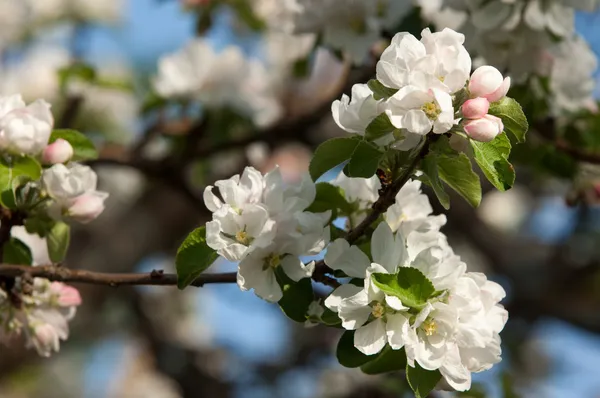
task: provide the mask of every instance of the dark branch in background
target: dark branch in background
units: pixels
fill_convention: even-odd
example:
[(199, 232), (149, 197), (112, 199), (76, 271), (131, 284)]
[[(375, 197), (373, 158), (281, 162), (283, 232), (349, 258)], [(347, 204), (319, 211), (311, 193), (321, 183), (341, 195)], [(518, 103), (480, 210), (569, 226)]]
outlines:
[(84, 100), (82, 96), (69, 96), (66, 100), (65, 107), (62, 114), (56, 123), (58, 128), (72, 128), (73, 124), (82, 105)]
[[(39, 277), (47, 279), (51, 281), (85, 283), (104, 285), (115, 287), (127, 285), (153, 285), (172, 286), (177, 285), (177, 275), (165, 273), (161, 270), (155, 270), (149, 273), (105, 273), (74, 269), (70, 269), (62, 266), (50, 265), (37, 266), (33, 267), (24, 265), (0, 264), (0, 276), (19, 277), (26, 275), (32, 277)], [(201, 287), (206, 284), (235, 283), (237, 274), (234, 272), (229, 273), (217, 273), (213, 274), (209, 273), (201, 275), (191, 283), (192, 286)]]
[(556, 124), (554, 119), (549, 118), (535, 124), (533, 127), (542, 137), (548, 141), (558, 150), (572, 157), (576, 160), (596, 164), (600, 164), (600, 153), (596, 153), (580, 148), (575, 147), (573, 146), (563, 139), (557, 137), (556, 130)]

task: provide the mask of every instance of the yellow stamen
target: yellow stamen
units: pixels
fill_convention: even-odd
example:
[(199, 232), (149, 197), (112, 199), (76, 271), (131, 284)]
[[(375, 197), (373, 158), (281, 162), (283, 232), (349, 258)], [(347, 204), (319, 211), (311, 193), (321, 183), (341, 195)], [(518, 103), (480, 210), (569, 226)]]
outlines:
[(372, 315), (376, 318), (382, 318), (385, 313), (385, 307), (380, 303), (376, 303), (372, 308)]
[(427, 320), (423, 322), (423, 329), (425, 332), (426, 336), (432, 336), (437, 330), (437, 325), (434, 320)]
[(441, 110), (438, 105), (433, 102), (429, 102), (429, 103), (424, 104), (421, 108), (426, 115), (430, 120), (436, 120), (439, 115), (441, 112)]
[(238, 231), (235, 236), (237, 242), (240, 243), (244, 245), (249, 245), (250, 241), (250, 237), (248, 235), (246, 231)]

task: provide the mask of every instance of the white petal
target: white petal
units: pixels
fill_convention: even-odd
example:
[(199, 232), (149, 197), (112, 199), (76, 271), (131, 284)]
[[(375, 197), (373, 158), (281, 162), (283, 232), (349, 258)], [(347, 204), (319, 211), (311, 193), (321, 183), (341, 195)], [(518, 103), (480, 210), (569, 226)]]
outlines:
[(403, 117), (402, 122), (402, 127), (413, 133), (421, 135), (425, 135), (431, 131), (432, 126), (432, 122), (422, 110), (418, 109), (412, 109), (407, 112)]
[(355, 295), (364, 289), (360, 287), (352, 284), (344, 284), (335, 289), (325, 300), (324, 303), (326, 307), (335, 312), (338, 312), (339, 306), (342, 300), (350, 297)]
[(330, 267), (334, 269), (341, 270), (347, 275), (351, 277), (364, 278), (366, 270), (370, 266), (370, 261), (366, 254), (357, 247), (355, 246), (350, 246), (346, 240), (340, 238), (333, 242), (328, 248), (325, 257), (325, 263)]
[(381, 319), (377, 319), (355, 331), (354, 344), (359, 351), (366, 355), (373, 355), (381, 351), (381, 350), (385, 345), (387, 341), (386, 328), (385, 324)]
[(372, 311), (368, 304), (369, 304), (369, 298), (367, 294), (363, 289), (355, 295), (342, 300), (338, 308), (338, 314), (342, 322), (342, 326), (346, 329), (351, 330), (356, 329), (364, 324), (368, 319)]
[(315, 266), (315, 262), (312, 261), (305, 265), (299, 258), (294, 256), (288, 255), (281, 260), (281, 265), (284, 271), (288, 277), (295, 281), (298, 281), (304, 278), (311, 277), (314, 271)]
[(389, 306), (393, 309), (399, 311), (405, 311), (409, 310), (409, 307), (404, 306), (401, 301), (398, 297), (386, 295), (385, 300), (388, 306)]
[(393, 350), (397, 350), (402, 348), (406, 344), (408, 339), (407, 336), (408, 330), (410, 327), (409, 319), (405, 316), (401, 314), (393, 314), (387, 316), (386, 332), (389, 344)]
[(386, 223), (380, 223), (374, 232), (371, 239), (371, 250), (373, 262), (382, 266), (390, 273), (395, 273), (400, 261), (404, 247), (404, 242), (396, 242), (393, 234), (388, 224)]
[(209, 211), (214, 212), (218, 210), (223, 204), (219, 198), (212, 192), (213, 186), (207, 186), (204, 191), (203, 196), (204, 201), (205, 205)]

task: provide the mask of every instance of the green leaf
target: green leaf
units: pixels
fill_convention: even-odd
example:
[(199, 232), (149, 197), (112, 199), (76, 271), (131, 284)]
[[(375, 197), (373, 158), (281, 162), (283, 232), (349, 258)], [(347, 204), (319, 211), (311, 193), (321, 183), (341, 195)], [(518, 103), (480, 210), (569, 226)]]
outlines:
[(365, 134), (365, 138), (369, 141), (373, 141), (378, 139), (395, 131), (396, 127), (392, 124), (387, 114), (383, 112), (370, 122), (366, 129)]
[(282, 267), (277, 267), (275, 271), (278, 282), (282, 289), (283, 296), (278, 303), (282, 311), (291, 319), (297, 322), (305, 322), (307, 318), (306, 316), (308, 309), (314, 298), (314, 294), (310, 278), (306, 278), (302, 279), (298, 282), (291, 280), (283, 271)]
[[(481, 188), (479, 176), (473, 172), (470, 159), (463, 153), (459, 153), (450, 147), (449, 140), (447, 136), (442, 136), (431, 146), (430, 151), (427, 157), (428, 167), (432, 168), (435, 161), (439, 178), (458, 193), (474, 207), (477, 207), (481, 201)], [(430, 172), (426, 173), (431, 180)]]
[(3, 262), (8, 264), (23, 265), (31, 265), (33, 261), (31, 251), (29, 247), (19, 239), (11, 237), (10, 240), (5, 243), (3, 247)]
[(491, 104), (488, 113), (501, 118), (504, 125), (504, 130), (514, 136), (518, 143), (524, 142), (527, 131), (529, 127), (528, 124), (527, 119), (519, 103), (515, 100), (505, 96), (502, 100), (495, 102)]
[(337, 326), (341, 327), (341, 322), (342, 322), (337, 313), (327, 308), (326, 307), (321, 317), (321, 322), (326, 325), (329, 326), (337, 327)]
[(16, 207), (14, 192), (14, 184), (30, 180), (36, 180), (40, 178), (42, 169), (38, 161), (31, 157), (23, 156), (21, 157), (4, 158), (0, 160), (0, 201), (3, 206), (13, 209)]
[(349, 177), (371, 178), (376, 173), (379, 162), (383, 158), (383, 153), (375, 145), (365, 141), (360, 141), (352, 155), (348, 167)]
[(87, 82), (93, 82), (96, 78), (96, 73), (95, 69), (91, 66), (82, 62), (76, 62), (60, 69), (58, 71), (59, 80), (61, 89), (65, 89), (67, 84), (70, 80), (74, 78)]
[(356, 368), (376, 358), (377, 355), (368, 356), (360, 352), (354, 345), (354, 338), (355, 330), (347, 330), (342, 335), (337, 345), (336, 354), (338, 361), (342, 366), (350, 368)]
[(175, 260), (178, 282), (178, 288), (183, 289), (189, 285), (218, 258), (218, 254), (206, 244), (206, 230), (204, 225), (191, 232), (185, 239), (178, 249)]
[(383, 85), (382, 83), (375, 79), (371, 79), (367, 84), (369, 88), (373, 91), (374, 95), (373, 95), (375, 100), (387, 99), (395, 94), (399, 89), (389, 88)]
[(346, 214), (352, 213), (353, 209), (352, 205), (348, 203), (342, 192), (341, 188), (324, 182), (316, 184), (316, 196), (314, 202), (305, 210), (314, 213), (320, 213), (329, 210), (340, 210)]
[(434, 191), (440, 203), (445, 209), (449, 209), (450, 205), (450, 199), (443, 186), (438, 173), (438, 169), (437, 160), (435, 154), (431, 153), (427, 154), (422, 162), (422, 170), (427, 178), (429, 183)]
[(230, 5), (236, 13), (240, 20), (244, 22), (249, 28), (255, 31), (260, 31), (264, 30), (266, 26), (264, 21), (262, 20), (254, 13), (253, 8), (250, 4), (251, 0), (231, 0), (229, 3)]
[(53, 227), (56, 223), (56, 221), (50, 218), (45, 214), (40, 214), (33, 217), (29, 217), (25, 219), (24, 224), (26, 231), (31, 234), (36, 234), (41, 237), (45, 237), (49, 234)]
[(409, 365), (406, 366), (406, 378), (411, 388), (415, 394), (415, 398), (426, 398), (435, 387), (442, 377), (439, 370), (431, 371), (421, 368), (418, 363), (416, 363), (414, 368)]
[(383, 350), (379, 353), (375, 359), (361, 366), (361, 370), (366, 374), (373, 375), (397, 371), (403, 370), (405, 368), (407, 360), (405, 351), (404, 349), (394, 350), (388, 345), (386, 345)]
[(403, 305), (413, 308), (419, 309), (426, 305), (428, 299), (435, 293), (435, 289), (432, 283), (422, 272), (415, 268), (409, 267), (400, 267), (398, 271), (395, 275), (391, 274), (376, 273), (372, 275), (373, 283), (385, 293), (389, 295), (397, 297), (402, 301)]
[(98, 157), (98, 153), (93, 143), (83, 134), (75, 130), (69, 129), (55, 129), (51, 134), (49, 142), (51, 143), (59, 139), (63, 139), (69, 142), (73, 148), (74, 152), (72, 160), (84, 160), (95, 159)]
[(50, 259), (55, 263), (63, 261), (66, 255), (70, 241), (70, 226), (62, 222), (56, 222), (48, 233), (46, 241), (47, 241), (47, 247)]
[(511, 150), (511, 145), (509, 140), (505, 133), (502, 133), (493, 140), (489, 142), (481, 142), (469, 140), (474, 153), (475, 160), (489, 181), (500, 191), (505, 191), (513, 186), (515, 179), (515, 173), (514, 168), (507, 160)]
[(337, 166), (350, 158), (361, 141), (353, 137), (342, 137), (338, 138), (334, 138), (324, 142), (317, 148), (309, 165), (309, 172), (314, 182), (322, 175), (331, 169)]

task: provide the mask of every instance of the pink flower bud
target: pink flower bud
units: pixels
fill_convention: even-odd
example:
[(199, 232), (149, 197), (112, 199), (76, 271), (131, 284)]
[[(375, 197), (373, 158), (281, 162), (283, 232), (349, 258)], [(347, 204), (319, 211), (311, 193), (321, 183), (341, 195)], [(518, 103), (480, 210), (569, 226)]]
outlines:
[(50, 287), (51, 291), (58, 297), (57, 301), (59, 306), (63, 307), (67, 307), (78, 306), (82, 303), (82, 300), (79, 292), (76, 288), (72, 287), (60, 282), (53, 282)]
[(495, 91), (493, 93), (486, 96), (489, 102), (495, 102), (500, 100), (505, 97), (510, 87), (511, 80), (510, 77), (506, 77), (500, 87)]
[(475, 98), (467, 100), (462, 106), (461, 110), (464, 117), (468, 119), (478, 119), (484, 117), (488, 113), (489, 107), (489, 102), (486, 98), (480, 97)]
[(94, 192), (84, 194), (74, 199), (67, 211), (68, 216), (77, 221), (83, 223), (87, 223), (98, 217), (104, 211), (104, 201), (108, 195), (105, 193), (96, 191)]
[(503, 124), (501, 119), (492, 115), (485, 115), (483, 118), (471, 120), (464, 124), (464, 129), (467, 135), (474, 140), (482, 142), (488, 142), (493, 140), (497, 135), (503, 131)]
[(63, 139), (58, 139), (54, 142), (46, 146), (42, 153), (42, 162), (45, 164), (53, 164), (64, 163), (71, 159), (73, 155), (73, 149), (70, 143)]
[[(490, 97), (495, 98), (498, 89), (500, 94), (505, 82), (501, 73), (495, 68), (493, 66), (485, 65), (476, 69), (471, 76), (468, 86), (471, 96), (472, 97), (486, 97), (491, 103)], [(507, 92), (510, 85), (510, 80), (508, 80), (506, 84), (506, 90)]]

